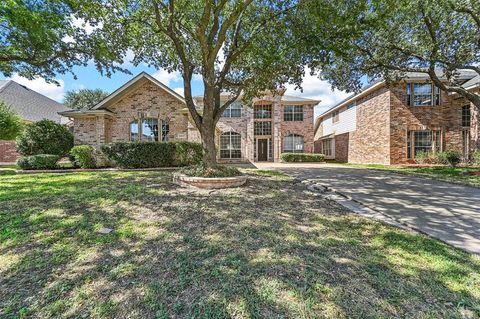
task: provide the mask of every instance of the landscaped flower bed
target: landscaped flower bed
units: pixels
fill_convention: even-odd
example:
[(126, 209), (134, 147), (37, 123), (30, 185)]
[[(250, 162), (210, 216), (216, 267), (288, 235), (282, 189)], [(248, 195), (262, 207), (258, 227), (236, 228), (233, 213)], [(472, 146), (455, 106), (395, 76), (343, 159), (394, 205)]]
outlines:
[(194, 186), (200, 188), (210, 188), (212, 189), (238, 187), (244, 185), (247, 180), (247, 176), (243, 175), (237, 168), (229, 166), (223, 166), (219, 165), (215, 167), (207, 167), (201, 164), (182, 169), (179, 173), (173, 175), (174, 182), (181, 184)]

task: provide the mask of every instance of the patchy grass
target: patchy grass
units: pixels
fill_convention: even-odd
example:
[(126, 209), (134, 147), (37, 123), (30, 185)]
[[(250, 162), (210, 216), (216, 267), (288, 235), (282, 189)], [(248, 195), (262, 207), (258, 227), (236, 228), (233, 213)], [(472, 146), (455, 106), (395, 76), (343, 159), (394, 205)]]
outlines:
[[(302, 185), (267, 171), (248, 172), (252, 176), (245, 188), (205, 191), (179, 187), (171, 183), (170, 172), (99, 172), (68, 174), (0, 175), (0, 318), (54, 317), (133, 318), (374, 318), (399, 317), (432, 318), (474, 318), (480, 316), (480, 262), (478, 258), (434, 240), (349, 214), (334, 204), (308, 195)], [(110, 234), (97, 233), (101, 227), (114, 228)]]
[(459, 167), (455, 168), (447, 167), (413, 167), (391, 166), (376, 164), (356, 164), (344, 163), (341, 165), (347, 165), (353, 167), (365, 168), (370, 169), (386, 170), (395, 172), (429, 177), (444, 181), (464, 184), (473, 186), (480, 187), (480, 176), (468, 175), (467, 172), (476, 172), (480, 171), (480, 167)]

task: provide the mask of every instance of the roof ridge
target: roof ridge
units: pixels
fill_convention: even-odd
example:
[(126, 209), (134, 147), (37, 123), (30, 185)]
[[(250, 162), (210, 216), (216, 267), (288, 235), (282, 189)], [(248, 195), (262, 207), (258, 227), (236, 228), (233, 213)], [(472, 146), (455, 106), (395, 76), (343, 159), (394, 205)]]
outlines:
[(0, 88), (0, 93), (13, 82), (16, 82), (12, 80), (4, 80), (7, 82), (2, 86)]

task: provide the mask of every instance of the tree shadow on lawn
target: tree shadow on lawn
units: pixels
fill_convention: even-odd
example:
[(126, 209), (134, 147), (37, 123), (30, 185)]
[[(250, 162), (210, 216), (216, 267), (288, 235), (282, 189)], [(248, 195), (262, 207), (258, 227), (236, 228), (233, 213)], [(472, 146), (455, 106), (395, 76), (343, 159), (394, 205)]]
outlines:
[[(89, 174), (66, 180), (56, 177), (12, 179), (0, 205), (0, 317), (32, 316), (37, 317), (77, 317), (186, 318), (237, 318), (286, 317), (292, 318), (391, 317), (455, 317), (480, 315), (479, 277), (480, 259), (436, 241), (351, 215), (333, 203), (315, 198), (305, 193), (303, 185), (264, 177), (251, 179), (246, 187), (226, 190), (204, 191), (178, 187), (170, 182), (169, 173), (144, 173)], [(103, 225), (115, 230), (106, 236), (95, 231)]]

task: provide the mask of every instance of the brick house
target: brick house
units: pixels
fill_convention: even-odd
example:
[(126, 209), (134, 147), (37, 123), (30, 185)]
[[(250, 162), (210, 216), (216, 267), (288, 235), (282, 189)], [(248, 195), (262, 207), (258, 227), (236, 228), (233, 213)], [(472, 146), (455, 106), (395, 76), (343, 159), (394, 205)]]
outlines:
[[(479, 133), (480, 117), (478, 109), (467, 100), (456, 94), (452, 94), (441, 91), (431, 83), (426, 75), (419, 73), (410, 73), (398, 84), (388, 87), (384, 81), (378, 81), (366, 87), (360, 92), (349, 97), (319, 116), (315, 122), (315, 152), (325, 154), (326, 158), (355, 163), (403, 164), (414, 162), (415, 155), (420, 151), (433, 152), (444, 150), (455, 150), (461, 152), (465, 160), (470, 159), (479, 142)], [(476, 73), (462, 70), (458, 76), (464, 87), (479, 93), (480, 77)]]
[[(124, 141), (167, 141), (183, 140), (201, 142), (200, 135), (190, 116), (183, 97), (146, 73), (142, 73), (129, 81), (90, 110), (61, 112), (62, 115), (73, 119), (73, 129), (76, 144), (88, 144), (97, 148), (106, 143)], [(217, 125), (218, 160), (229, 162), (279, 161), (281, 152), (313, 152), (314, 139), (313, 116), (313, 108), (319, 101), (283, 95), (266, 95), (253, 101), (253, 105), (242, 105), (240, 99), (228, 107)], [(201, 113), (203, 97), (195, 97), (196, 107)], [(222, 100), (228, 99), (228, 95), (221, 95)]]
[[(63, 124), (68, 124), (68, 119), (57, 113), (68, 109), (61, 104), (12, 80), (0, 80), (0, 100), (10, 107), (22, 118), (25, 123), (30, 123), (46, 119)], [(6, 141), (0, 139), (0, 163), (10, 163), (15, 162), (19, 155), (16, 151), (15, 140)]]

